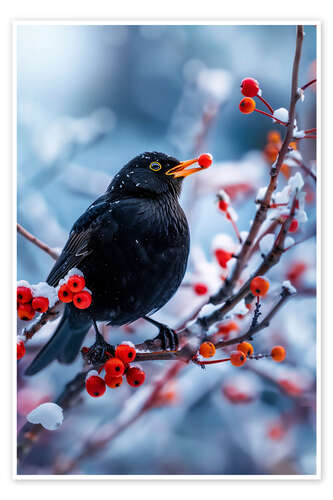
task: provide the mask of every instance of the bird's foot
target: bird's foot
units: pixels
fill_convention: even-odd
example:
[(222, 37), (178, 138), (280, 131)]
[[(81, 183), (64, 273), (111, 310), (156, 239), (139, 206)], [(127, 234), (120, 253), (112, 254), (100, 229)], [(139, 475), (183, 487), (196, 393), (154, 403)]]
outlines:
[(159, 339), (161, 342), (161, 346), (163, 350), (168, 350), (175, 351), (178, 349), (179, 343), (178, 335), (177, 335), (176, 331), (164, 324), (159, 324), (159, 333), (153, 340)]
[(88, 364), (95, 365), (103, 364), (111, 357), (115, 355), (115, 351), (114, 347), (110, 344), (106, 342), (100, 333), (96, 338), (95, 342), (89, 349), (84, 356)]

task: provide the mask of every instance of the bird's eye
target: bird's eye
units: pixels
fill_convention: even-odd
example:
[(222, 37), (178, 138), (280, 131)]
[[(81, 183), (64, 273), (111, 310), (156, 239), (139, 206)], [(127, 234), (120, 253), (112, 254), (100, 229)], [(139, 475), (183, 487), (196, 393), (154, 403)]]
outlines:
[(149, 168), (153, 171), (159, 171), (162, 167), (160, 163), (156, 161), (150, 163)]

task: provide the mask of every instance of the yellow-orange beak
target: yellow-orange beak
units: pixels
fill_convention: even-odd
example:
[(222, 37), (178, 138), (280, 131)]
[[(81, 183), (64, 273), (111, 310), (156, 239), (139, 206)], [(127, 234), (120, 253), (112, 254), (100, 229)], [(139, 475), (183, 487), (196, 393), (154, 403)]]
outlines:
[(174, 178), (182, 177), (186, 177), (196, 172), (198, 172), (206, 168), (204, 167), (199, 167), (186, 170), (187, 167), (192, 165), (198, 162), (198, 158), (194, 158), (194, 159), (182, 162), (179, 163), (179, 164), (165, 172), (165, 175), (173, 175)]

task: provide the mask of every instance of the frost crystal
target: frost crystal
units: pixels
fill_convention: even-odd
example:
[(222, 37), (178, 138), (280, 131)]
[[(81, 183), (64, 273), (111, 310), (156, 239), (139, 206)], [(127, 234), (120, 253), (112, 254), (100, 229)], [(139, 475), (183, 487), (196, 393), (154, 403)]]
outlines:
[[(278, 108), (280, 109), (275, 110), (273, 114), (274, 117), (279, 120), (287, 123), (289, 119), (289, 114), (287, 109), (283, 108)], [(274, 119), (273, 121), (275, 121)]]
[(45, 429), (50, 430), (54, 430), (58, 429), (61, 425), (63, 421), (63, 410), (60, 406), (55, 403), (51, 402), (47, 402), (40, 405), (29, 413), (27, 416), (27, 420), (33, 424), (41, 424)]

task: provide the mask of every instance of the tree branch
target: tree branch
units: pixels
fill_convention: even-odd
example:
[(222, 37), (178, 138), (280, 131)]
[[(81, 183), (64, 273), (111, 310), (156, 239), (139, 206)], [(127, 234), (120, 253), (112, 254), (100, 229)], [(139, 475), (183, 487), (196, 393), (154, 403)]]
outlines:
[(17, 232), (21, 234), (23, 236), (29, 241), (35, 245), (49, 255), (52, 259), (57, 260), (60, 254), (46, 244), (33, 235), (28, 231), (21, 225), (17, 223)]

